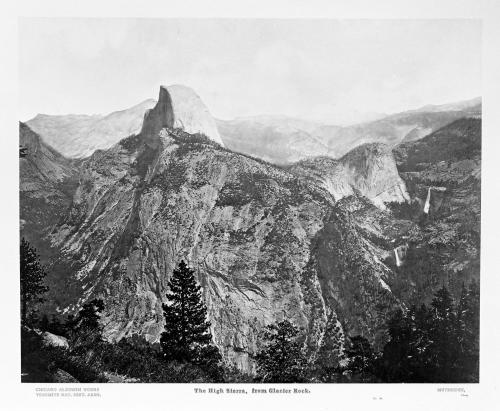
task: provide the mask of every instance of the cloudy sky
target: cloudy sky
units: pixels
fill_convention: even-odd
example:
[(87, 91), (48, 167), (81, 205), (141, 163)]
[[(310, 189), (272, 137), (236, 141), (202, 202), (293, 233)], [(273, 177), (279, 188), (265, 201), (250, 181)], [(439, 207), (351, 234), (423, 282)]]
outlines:
[(367, 114), (396, 112), (429, 104), (439, 104), (481, 96), (481, 28), (479, 20), (314, 20), (112, 19), (19, 19), (20, 119), (25, 121), (38, 113), (58, 114), (75, 113), (107, 113), (134, 105), (146, 99), (157, 97), (159, 85), (182, 84), (190, 86), (199, 94), (214, 116), (225, 119), (260, 114), (281, 114), (341, 124), (365, 119)]

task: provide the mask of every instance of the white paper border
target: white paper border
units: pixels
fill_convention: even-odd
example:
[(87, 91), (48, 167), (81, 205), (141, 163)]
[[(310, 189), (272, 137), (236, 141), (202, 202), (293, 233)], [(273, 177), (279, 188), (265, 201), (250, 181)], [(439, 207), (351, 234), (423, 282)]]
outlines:
[[(500, 136), (500, 6), (496, 1), (436, 0), (393, 1), (387, 0), (304, 1), (266, 0), (240, 1), (220, 0), (148, 1), (90, 0), (78, 1), (60, 0), (30, 1), (3, 1), (0, 7), (0, 77), (1, 85), (0, 127), (2, 146), (1, 170), (3, 194), (0, 202), (2, 235), (0, 241), (2, 286), (0, 334), (0, 409), (83, 409), (224, 410), (313, 409), (318, 411), (340, 409), (466, 410), (492, 410), (497, 408), (496, 394), (498, 389), (499, 353), (500, 275), (497, 262), (499, 190), (498, 177), (500, 170), (499, 144)], [(17, 17), (138, 17), (161, 18), (187, 17), (270, 18), (349, 18), (388, 19), (473, 18), (482, 20), (483, 34), (483, 78), (482, 227), (481, 270), (481, 342), (480, 383), (459, 385), (447, 384), (340, 384), (304, 385), (313, 392), (308, 395), (195, 395), (194, 387), (220, 387), (215, 384), (99, 384), (102, 398), (88, 399), (36, 398), (35, 389), (45, 384), (21, 384), (19, 372), (20, 362), (18, 258), (18, 123), (17, 102), (30, 96), (18, 96)], [(437, 392), (442, 387), (464, 387), (467, 394)], [(231, 387), (240, 388), (236, 384), (219, 384), (223, 388)]]

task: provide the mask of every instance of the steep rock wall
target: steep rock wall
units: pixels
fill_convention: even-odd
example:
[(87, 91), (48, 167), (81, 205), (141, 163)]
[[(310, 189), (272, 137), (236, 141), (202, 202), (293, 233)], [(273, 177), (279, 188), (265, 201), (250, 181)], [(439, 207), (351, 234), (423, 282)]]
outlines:
[(180, 85), (174, 85), (170, 86), (161, 86), (158, 101), (155, 107), (150, 110), (146, 113), (141, 133), (144, 136), (157, 136), (162, 128), (179, 129), (191, 134), (201, 133), (219, 145), (224, 146), (219, 134), (215, 121), (200, 98), (191, 88)]
[(105, 333), (109, 339), (116, 340), (135, 332), (145, 335), (151, 341), (157, 340), (163, 327), (161, 307), (171, 273), (182, 258), (194, 269), (202, 286), (215, 341), (227, 359), (246, 372), (253, 369), (252, 357), (260, 345), (260, 332), (265, 325), (286, 317), (303, 329), (305, 345), (311, 357), (315, 357), (324, 345), (334, 343), (341, 354), (346, 332), (362, 333), (375, 342), (379, 340), (383, 319), (398, 303), (384, 282), (389, 271), (370, 250), (345, 212), (335, 209), (333, 197), (325, 190), (305, 183), (289, 172), (226, 150), (206, 139), (192, 135), (182, 138), (166, 129), (155, 135), (139, 135), (125, 140), (106, 152), (94, 154), (82, 167), (81, 183), (74, 197), (72, 209), (67, 219), (52, 235), (53, 245), (61, 249), (62, 257), (51, 269), (52, 282), (65, 284), (65, 298), (59, 297), (57, 311), (68, 313), (74, 311), (86, 300), (98, 295), (106, 300)]
[(410, 199), (404, 182), (399, 176), (394, 157), (389, 147), (378, 143), (361, 145), (338, 160), (327, 157), (320, 157), (302, 161), (293, 166), (291, 170), (296, 174), (304, 177), (326, 188), (337, 201), (344, 197), (355, 194), (360, 194), (366, 197), (380, 208), (385, 209), (385, 202), (404, 202)]
[(43, 264), (47, 261), (52, 252), (48, 246), (45, 236), (60, 219), (64, 217), (71, 204), (72, 198), (78, 182), (78, 177), (75, 165), (43, 141), (40, 136), (24, 123), (19, 123), (19, 145), (25, 149), (25, 156), (19, 159), (20, 186), (20, 231), (21, 237), (25, 237), (38, 251), (41, 255)]

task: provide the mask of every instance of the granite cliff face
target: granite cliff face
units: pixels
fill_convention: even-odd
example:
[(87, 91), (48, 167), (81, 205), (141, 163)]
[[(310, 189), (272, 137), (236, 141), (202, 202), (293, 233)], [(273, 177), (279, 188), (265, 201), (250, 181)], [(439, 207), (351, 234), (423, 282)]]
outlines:
[(191, 88), (180, 85), (173, 85), (167, 87), (161, 86), (158, 102), (153, 109), (149, 110), (145, 116), (141, 134), (149, 139), (149, 144), (156, 144), (156, 137), (162, 128), (175, 129), (180, 129), (190, 134), (202, 134), (218, 144), (224, 146), (216, 126), (215, 121), (200, 98)]
[(291, 167), (292, 172), (322, 186), (331, 193), (336, 200), (355, 194), (359, 194), (366, 197), (380, 208), (385, 209), (385, 202), (404, 202), (410, 200), (404, 181), (400, 178), (392, 152), (389, 147), (379, 143), (372, 143), (357, 147), (338, 160), (327, 157), (321, 157), (304, 160)]
[[(200, 98), (191, 88), (180, 85), (172, 85), (160, 87), (159, 105), (155, 99), (149, 99), (130, 108), (105, 115), (52, 115), (40, 114), (27, 122), (30, 128), (42, 136), (44, 140), (67, 158), (81, 159), (89, 156), (97, 150), (106, 150), (128, 136), (138, 134), (143, 127), (152, 127), (143, 133), (153, 134), (164, 126), (172, 128), (178, 128), (193, 134), (202, 133), (220, 145), (224, 145), (220, 137), (214, 120)], [(146, 116), (148, 125), (142, 124)]]
[(20, 185), (20, 234), (28, 239), (41, 253), (42, 261), (46, 262), (50, 254), (48, 244), (45, 237), (59, 220), (64, 217), (71, 204), (73, 194), (77, 184), (76, 164), (64, 157), (42, 140), (39, 135), (32, 130), (25, 123), (19, 123), (19, 145), (25, 149), (25, 156), (19, 159)]
[(304, 329), (304, 343), (311, 357), (316, 356), (327, 343), (342, 352), (346, 332), (365, 335), (379, 345), (384, 339), (382, 326), (389, 312), (399, 304), (387, 284), (393, 274), (364, 239), (347, 211), (337, 206), (331, 194), (322, 187), (306, 183), (288, 171), (227, 150), (207, 137), (168, 127), (158, 115), (168, 104), (168, 94), (162, 90), (158, 104), (147, 116), (141, 133), (123, 140), (109, 150), (96, 152), (81, 164), (79, 170), (80, 180), (66, 218), (50, 234), (51, 245), (61, 253), (50, 267), (52, 309), (63, 314), (73, 312), (88, 298), (101, 297), (106, 301), (105, 334), (112, 341), (134, 333), (144, 334), (151, 341), (157, 340), (163, 326), (161, 303), (164, 299), (168, 280), (175, 266), (183, 259), (196, 270), (207, 306), (215, 341), (227, 359), (246, 371), (252, 371), (252, 358), (260, 344), (259, 334), (264, 326), (286, 317)]

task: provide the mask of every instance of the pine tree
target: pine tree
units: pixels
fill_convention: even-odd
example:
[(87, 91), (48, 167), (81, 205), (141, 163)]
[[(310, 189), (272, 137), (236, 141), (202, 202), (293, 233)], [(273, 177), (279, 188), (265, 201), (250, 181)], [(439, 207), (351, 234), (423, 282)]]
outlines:
[(434, 370), (430, 369), (432, 382), (454, 382), (459, 377), (456, 372), (460, 344), (459, 344), (456, 324), (457, 324), (456, 314), (453, 299), (447, 288), (444, 286), (437, 291), (434, 298), (431, 303), (433, 320), (430, 329), (430, 337), (431, 343), (429, 348), (430, 354), (430, 364)]
[(479, 288), (476, 282), (472, 282), (467, 289), (463, 284), (460, 300), (457, 306), (457, 326), (458, 338), (460, 346), (459, 359), (459, 370), (462, 382), (479, 382)]
[(101, 314), (104, 310), (104, 302), (100, 299), (94, 299), (89, 302), (84, 304), (81, 309), (76, 316), (71, 325), (74, 330), (84, 330), (101, 331), (102, 329), (100, 322), (99, 322)]
[(431, 333), (433, 320), (432, 313), (425, 304), (421, 304), (420, 308), (412, 310), (413, 316), (412, 326), (413, 330), (411, 340), (411, 345), (412, 349), (411, 354), (411, 365), (412, 377), (411, 382), (428, 382), (428, 372), (432, 367), (432, 346)]
[(174, 270), (173, 275), (168, 284), (171, 292), (167, 293), (167, 303), (163, 304), (163, 312), (165, 320), (165, 331), (161, 334), (160, 343), (165, 359), (186, 362), (209, 364), (218, 363), (221, 359), (220, 355), (215, 346), (211, 345), (212, 337), (209, 329), (210, 323), (206, 320), (207, 314), (207, 309), (201, 297), (201, 288), (196, 282), (193, 271), (182, 260), (178, 267)]
[(375, 356), (374, 352), (368, 340), (361, 336), (355, 336), (350, 338), (351, 346), (347, 348), (345, 352), (349, 362), (347, 368), (349, 370), (356, 376), (360, 377), (362, 382), (368, 382), (373, 376)]
[(20, 286), (21, 308), (21, 320), (24, 325), (27, 321), (28, 312), (33, 309), (32, 305), (44, 301), (41, 295), (49, 290), (43, 283), (46, 273), (42, 265), (40, 264), (38, 256), (35, 249), (24, 238), (21, 240), (20, 251)]
[(340, 365), (341, 355), (341, 347), (342, 341), (339, 335), (340, 330), (340, 326), (336, 320), (336, 318), (327, 321), (324, 337), (319, 348), (318, 353), (314, 362), (314, 375), (316, 380), (327, 383), (338, 382), (341, 377)]
[(76, 316), (68, 321), (67, 326), (74, 352), (85, 352), (88, 348), (100, 343), (103, 341), (102, 336), (102, 330), (103, 328), (100, 322), (101, 314), (104, 310), (104, 302), (100, 299), (94, 299), (89, 302), (84, 304)]
[(299, 332), (298, 328), (286, 319), (276, 324), (272, 324), (266, 327), (264, 334), (265, 348), (256, 355), (258, 380), (259, 379), (263, 382), (281, 382), (285, 383), (302, 382), (306, 382), (307, 362), (306, 358), (297, 339)]
[(447, 288), (444, 286), (436, 292), (431, 304), (436, 320), (441, 321), (444, 325), (450, 326), (454, 315), (453, 299)]
[(407, 315), (401, 310), (397, 310), (387, 322), (389, 339), (384, 348), (382, 358), (382, 369), (377, 373), (387, 382), (407, 382), (411, 375), (410, 364), (407, 362), (410, 356), (411, 328)]
[(387, 323), (388, 328), (389, 340), (384, 348), (382, 358), (379, 362), (379, 369), (376, 370), (377, 374), (386, 382), (402, 382), (417, 383), (428, 382), (429, 357), (430, 353), (429, 327), (430, 323), (430, 314), (426, 306), (424, 304), (419, 308), (412, 307), (405, 313), (398, 309)]
[(389, 341), (385, 344), (382, 360), (378, 364), (377, 375), (387, 382), (411, 382), (415, 383), (430, 382), (462, 383), (469, 382), (478, 382), (479, 376), (479, 290), (476, 283), (472, 283), (468, 288), (462, 287), (462, 294), (459, 301), (455, 306), (452, 296), (445, 286), (436, 292), (429, 310), (424, 304), (418, 309), (412, 308), (406, 312), (398, 311), (388, 322)]

